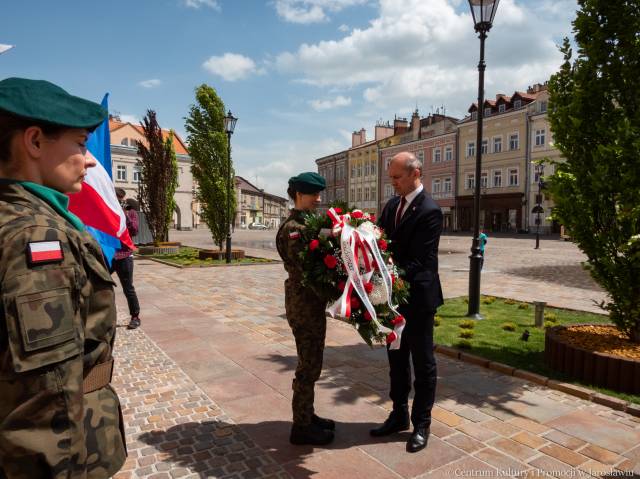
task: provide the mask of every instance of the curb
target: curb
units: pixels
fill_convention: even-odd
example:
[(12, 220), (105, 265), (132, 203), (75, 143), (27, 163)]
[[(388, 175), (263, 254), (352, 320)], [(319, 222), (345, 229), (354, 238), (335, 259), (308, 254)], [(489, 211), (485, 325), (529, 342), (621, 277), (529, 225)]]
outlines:
[(471, 354), (461, 351), (455, 348), (436, 344), (434, 348), (436, 352), (452, 358), (493, 370), (508, 376), (512, 376), (518, 378), (531, 382), (592, 402), (606, 406), (616, 410), (625, 412), (636, 417), (640, 417), (640, 404), (633, 403), (597, 392), (582, 386), (555, 380), (541, 375), (509, 366), (502, 363), (496, 362)]

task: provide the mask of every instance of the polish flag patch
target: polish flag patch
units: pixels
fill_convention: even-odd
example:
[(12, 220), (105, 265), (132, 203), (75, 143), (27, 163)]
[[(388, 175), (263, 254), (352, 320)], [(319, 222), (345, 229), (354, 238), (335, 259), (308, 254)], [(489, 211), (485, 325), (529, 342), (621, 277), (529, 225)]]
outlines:
[(57, 241), (51, 241), (29, 242), (27, 248), (27, 254), (29, 262), (32, 265), (54, 262), (61, 262), (64, 258), (62, 247), (60, 241), (56, 240)]
[(296, 239), (300, 238), (300, 232), (294, 231), (289, 233), (289, 238), (292, 239)]

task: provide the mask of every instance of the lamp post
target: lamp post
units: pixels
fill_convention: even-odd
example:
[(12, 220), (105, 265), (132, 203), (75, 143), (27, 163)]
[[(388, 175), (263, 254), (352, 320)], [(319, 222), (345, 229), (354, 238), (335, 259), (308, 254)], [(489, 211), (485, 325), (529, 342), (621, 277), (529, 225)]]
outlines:
[(479, 310), (480, 304), (481, 256), (479, 233), (480, 211), (482, 140), (484, 89), (484, 73), (485, 69), (484, 54), (484, 48), (487, 32), (491, 29), (493, 20), (500, 0), (468, 0), (474, 21), (475, 31), (479, 34), (480, 44), (480, 59), (478, 65), (479, 76), (478, 93), (477, 128), (475, 181), (474, 204), (474, 233), (470, 258), (469, 295), (467, 316), (478, 320), (483, 318)]
[(532, 213), (536, 213), (535, 225), (536, 223), (536, 244), (534, 249), (539, 249), (540, 239), (540, 228), (541, 220), (540, 216), (544, 211), (542, 204), (542, 190), (544, 187), (543, 172), (544, 174), (544, 165), (538, 165), (538, 192), (536, 196), (536, 206), (532, 209)]
[(231, 175), (231, 136), (233, 133), (237, 120), (229, 110), (227, 114), (224, 118), (224, 128), (227, 135), (228, 143), (227, 182), (227, 213), (226, 217), (227, 223), (226, 252), (226, 263), (231, 263), (231, 182), (232, 180)]

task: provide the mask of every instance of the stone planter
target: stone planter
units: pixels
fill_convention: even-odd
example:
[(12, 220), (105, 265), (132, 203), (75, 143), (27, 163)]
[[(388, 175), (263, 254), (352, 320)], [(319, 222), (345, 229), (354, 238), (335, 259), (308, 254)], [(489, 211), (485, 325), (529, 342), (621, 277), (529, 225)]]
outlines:
[(558, 333), (566, 328), (566, 326), (556, 326), (545, 330), (545, 362), (553, 370), (564, 373), (575, 379), (594, 385), (625, 393), (634, 394), (640, 394), (640, 360), (611, 355), (587, 350), (567, 343)]
[[(226, 251), (212, 250), (205, 250), (201, 249), (198, 253), (198, 257), (202, 260), (210, 258), (216, 260), (222, 260), (226, 258)], [(245, 250), (235, 250), (231, 249), (231, 256), (232, 260), (242, 259), (245, 258)]]
[(152, 245), (142, 246), (138, 247), (138, 253), (142, 255), (170, 254), (177, 254), (181, 245), (181, 242), (160, 242), (156, 245)]

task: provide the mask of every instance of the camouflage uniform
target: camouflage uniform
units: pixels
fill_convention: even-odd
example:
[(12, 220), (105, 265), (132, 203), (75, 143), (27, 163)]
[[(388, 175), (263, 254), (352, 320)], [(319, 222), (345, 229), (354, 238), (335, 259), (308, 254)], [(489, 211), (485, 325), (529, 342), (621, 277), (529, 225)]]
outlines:
[(287, 319), (295, 338), (298, 358), (298, 362), (293, 383), (293, 395), (292, 404), (294, 425), (305, 426), (311, 423), (314, 412), (314, 386), (321, 373), (326, 329), (325, 302), (310, 288), (301, 286), (303, 272), (298, 254), (305, 248), (301, 233), (304, 226), (304, 221), (301, 210), (292, 210), (291, 214), (281, 226), (276, 237), (277, 248), (289, 277), (285, 281), (285, 306)]
[[(2, 301), (0, 310), (0, 479), (66, 478), (106, 478), (116, 473), (125, 461), (126, 453), (120, 404), (115, 392), (109, 384), (90, 393), (87, 385), (98, 365), (111, 362), (116, 323), (113, 282), (104, 264), (99, 247), (87, 233), (76, 230), (43, 201), (18, 184), (0, 181), (0, 297)], [(29, 244), (38, 241), (59, 241), (64, 257), (56, 262), (37, 264), (28, 261), (26, 252)]]

